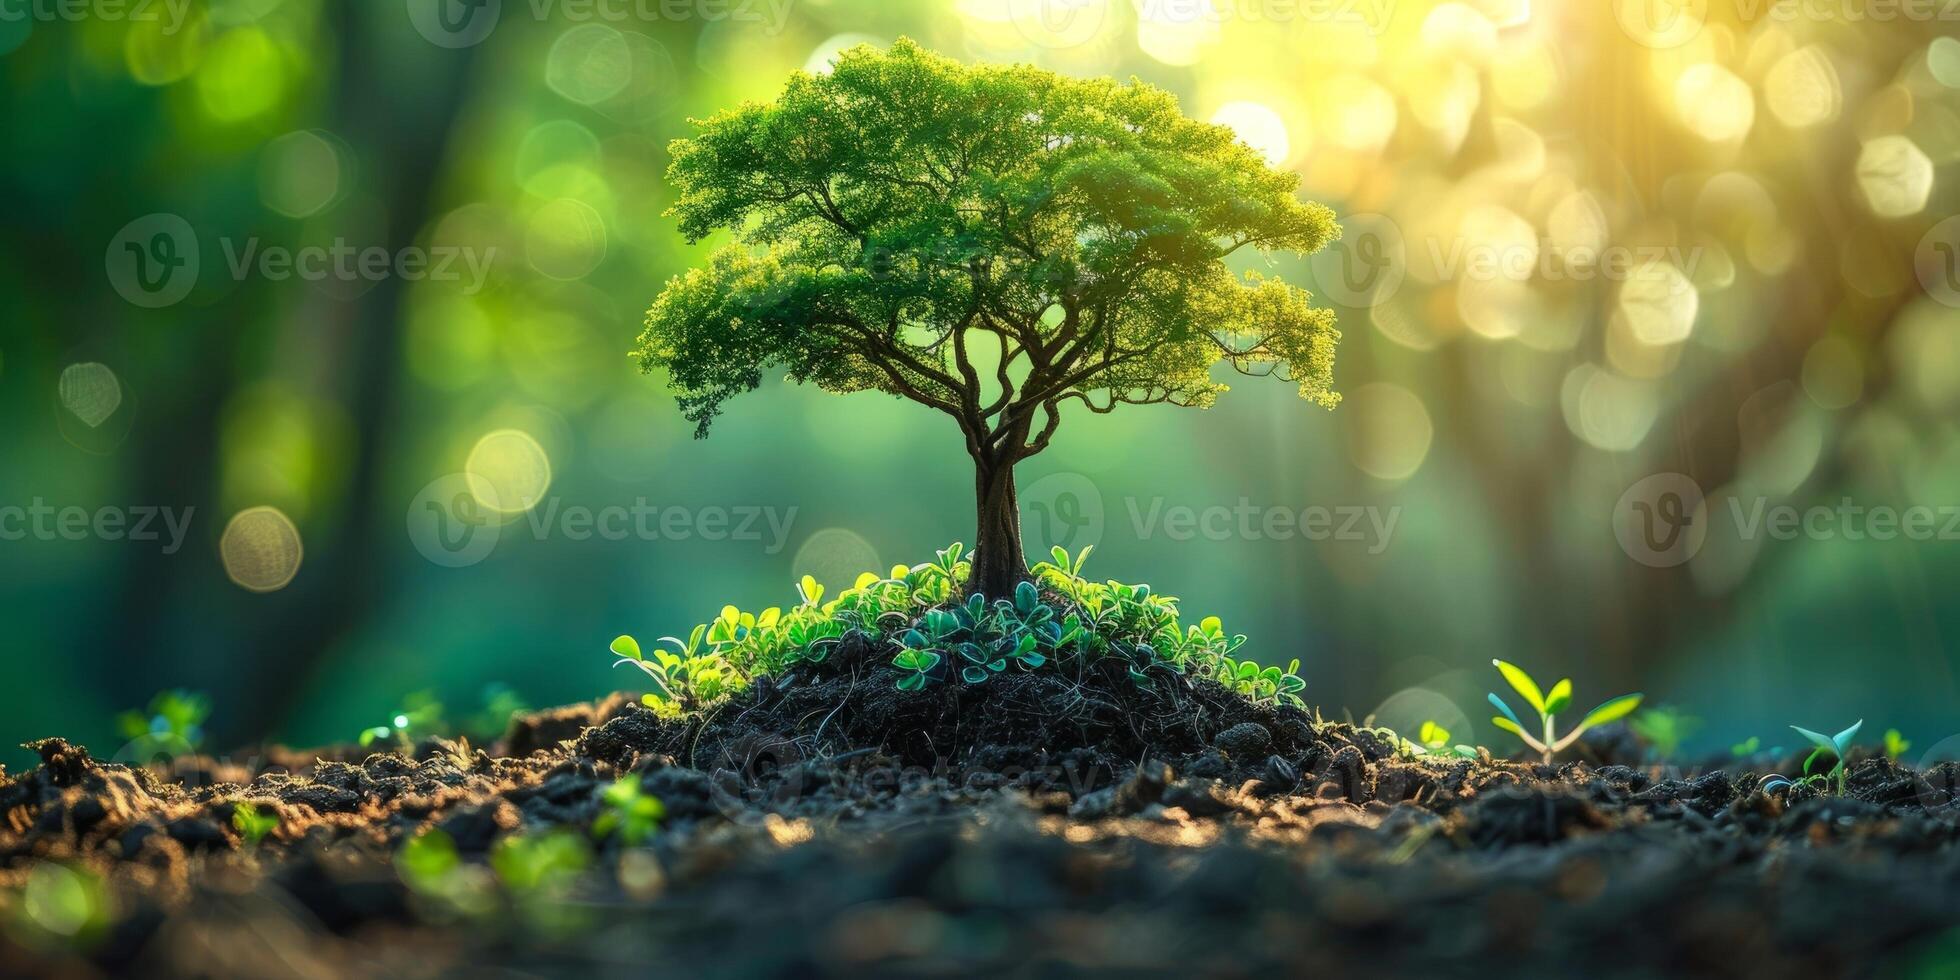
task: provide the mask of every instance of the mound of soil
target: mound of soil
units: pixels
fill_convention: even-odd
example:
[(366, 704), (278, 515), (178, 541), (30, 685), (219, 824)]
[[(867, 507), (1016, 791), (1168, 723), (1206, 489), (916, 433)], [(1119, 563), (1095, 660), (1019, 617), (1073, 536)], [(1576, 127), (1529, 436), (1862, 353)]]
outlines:
[[(673, 721), (619, 698), (524, 716), (488, 751), (434, 739), (408, 753), (269, 752), (252, 765), (188, 758), (154, 770), (104, 763), (59, 738), (34, 743), (41, 765), (0, 783), (0, 974), (213, 976), (444, 975), (474, 972), (837, 975), (985, 972), (1246, 975), (1327, 970), (1454, 976), (1903, 976), (1960, 962), (1960, 770), (1909, 771), (1879, 757), (1857, 760), (1842, 798), (1801, 786), (1762, 793), (1756, 773), (1687, 772), (1606, 763), (1629, 744), (1611, 732), (1594, 743), (1595, 763), (1403, 760), (1384, 737), (1173, 675), (1141, 688), (1121, 672), (1004, 674), (982, 689), (948, 685), (908, 694), (867, 650), (843, 650), (820, 671), (761, 685), (695, 718)], [(18, 891), (50, 860), (104, 883), (101, 920), (58, 934)], [(638, 847), (591, 833), (608, 785), (630, 773), (665, 804), (661, 831)], [(496, 859), (501, 840), (537, 840), (557, 829), (591, 843), (588, 867), (552, 882)], [(403, 844), (440, 829), (460, 862), (437, 891), (414, 871)], [(246, 842), (232, 818), (245, 802), (279, 819), (264, 840)]]

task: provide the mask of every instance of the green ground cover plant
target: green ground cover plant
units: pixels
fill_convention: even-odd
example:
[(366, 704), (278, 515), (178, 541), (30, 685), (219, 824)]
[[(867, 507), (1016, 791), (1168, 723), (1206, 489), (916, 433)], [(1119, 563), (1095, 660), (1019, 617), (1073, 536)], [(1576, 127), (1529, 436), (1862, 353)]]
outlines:
[(1093, 662), (1113, 658), (1124, 665), (1131, 680), (1143, 687), (1168, 674), (1208, 678), (1259, 703), (1305, 707), (1299, 661), (1269, 666), (1236, 655), (1247, 641), (1243, 634), (1228, 634), (1216, 616), (1185, 624), (1177, 597), (1157, 593), (1148, 586), (1087, 579), (1081, 572), (1091, 549), (1071, 555), (1059, 547), (1004, 599), (964, 591), (970, 560), (957, 542), (927, 562), (859, 576), (854, 585), (826, 603), (824, 587), (807, 576), (799, 583), (800, 604), (748, 614), (732, 606), (683, 637), (665, 636), (649, 651), (631, 636), (619, 636), (610, 646), (618, 664), (638, 667), (655, 685), (643, 702), (663, 715), (690, 712), (799, 665), (821, 665), (845, 639), (861, 640), (888, 652), (899, 689), (918, 692), (939, 684), (984, 685), (1008, 671), (1080, 671)]

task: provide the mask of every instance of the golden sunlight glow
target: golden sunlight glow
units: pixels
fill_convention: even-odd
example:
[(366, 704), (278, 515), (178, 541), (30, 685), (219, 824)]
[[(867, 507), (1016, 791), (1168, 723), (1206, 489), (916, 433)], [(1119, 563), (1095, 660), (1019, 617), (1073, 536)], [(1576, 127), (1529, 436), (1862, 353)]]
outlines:
[(805, 72), (819, 75), (828, 74), (832, 71), (835, 58), (842, 52), (861, 44), (884, 45), (886, 40), (869, 34), (848, 32), (833, 35), (816, 46), (802, 67)]
[(1755, 112), (1753, 92), (1745, 81), (1721, 66), (1705, 63), (1692, 66), (1682, 73), (1675, 86), (1675, 105), (1678, 116), (1689, 129), (1709, 142), (1725, 142), (1742, 139), (1754, 124)]
[(1360, 152), (1375, 152), (1381, 149), (1393, 135), (1397, 122), (1397, 109), (1393, 95), (1371, 79), (1358, 74), (1344, 73), (1329, 78), (1316, 89), (1314, 95), (1314, 117), (1319, 131), (1339, 147)]
[(1932, 160), (1910, 139), (1901, 135), (1888, 135), (1867, 142), (1861, 151), (1856, 167), (1858, 185), (1872, 211), (1880, 217), (1895, 218), (1917, 214), (1925, 208), (1931, 193), (1935, 176)]
[(1217, 11), (1210, 0), (1185, 0), (1179, 3), (1143, 3), (1137, 5), (1137, 44), (1144, 53), (1165, 64), (1181, 67), (1195, 65), (1207, 49), (1219, 42), (1221, 31)]
[(1790, 52), (1773, 65), (1765, 79), (1765, 99), (1772, 113), (1783, 124), (1792, 128), (1802, 128), (1819, 125), (1836, 119), (1841, 111), (1842, 93), (1838, 75), (1828, 56), (1821, 47), (1813, 45)]
[(1428, 411), (1419, 397), (1401, 386), (1376, 382), (1349, 393), (1342, 407), (1347, 429), (1350, 457), (1358, 468), (1377, 479), (1396, 481), (1408, 479), (1420, 469), (1431, 447), (1433, 427)]
[(1619, 309), (1634, 337), (1648, 345), (1669, 345), (1685, 341), (1692, 332), (1699, 309), (1699, 292), (1683, 273), (1672, 261), (1650, 260), (1636, 267), (1620, 290)]
[(551, 485), (553, 476), (550, 459), (541, 444), (527, 432), (515, 429), (503, 429), (488, 433), (475, 444), (465, 463), (465, 477), (471, 493), (481, 505), (493, 512), (506, 515), (527, 512), (541, 501)]
[(1232, 101), (1220, 106), (1210, 117), (1210, 122), (1231, 127), (1240, 140), (1259, 152), (1274, 166), (1281, 166), (1291, 158), (1292, 146), (1286, 123), (1276, 111), (1266, 105), (1249, 101)]

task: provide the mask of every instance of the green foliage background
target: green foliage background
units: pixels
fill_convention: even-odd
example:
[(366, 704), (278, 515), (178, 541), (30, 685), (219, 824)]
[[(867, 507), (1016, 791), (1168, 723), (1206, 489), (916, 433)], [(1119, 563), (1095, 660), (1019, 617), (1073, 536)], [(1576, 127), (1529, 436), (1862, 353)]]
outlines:
[[(964, 60), (1028, 60), (1078, 75), (1139, 76), (1177, 93), (1199, 119), (1247, 102), (1272, 107), (1291, 138), (1277, 154), (1337, 214), (1387, 213), (1410, 237), (1412, 272), (1392, 303), (1341, 304), (1340, 411), (1304, 405), (1288, 385), (1242, 382), (1205, 412), (1156, 407), (1068, 417), (1051, 450), (1022, 467), (1025, 500), (1101, 522), (1028, 522), (1029, 554), (1095, 543), (1091, 573), (1152, 584), (1253, 639), (1244, 652), (1270, 664), (1300, 658), (1309, 702), (1409, 725), (1434, 716), (1462, 740), (1489, 739), (1477, 707), (1493, 656), (1600, 691), (1637, 689), (1710, 719), (1702, 740), (1721, 745), (1793, 720), (1867, 717), (1933, 746), (1952, 722), (1960, 542), (1765, 541), (1662, 571), (1628, 560), (1611, 531), (1615, 500), (1640, 477), (1670, 471), (1797, 505), (1960, 505), (1960, 314), (1924, 295), (1914, 248), (1954, 207), (1960, 126), (1960, 55), (1939, 24), (1742, 20), (1720, 10), (1688, 45), (1656, 50), (1621, 29), (1609, 5), (1401, 2), (1379, 32), (1312, 20), (1260, 23), (1240, 3), (1210, 26), (1150, 23), (1147, 5), (1083, 3), (1094, 21), (1044, 21), (1015, 2), (792, 1), (776, 24), (700, 15), (578, 20), (573, 8), (511, 1), (484, 43), (454, 50), (429, 43), (397, 2), (203, 0), (177, 32), (113, 17), (0, 22), (7, 217), (0, 243), (0, 505), (195, 507), (181, 552), (128, 541), (0, 540), (0, 742), (64, 733), (113, 752), (116, 714), (168, 686), (210, 692), (214, 744), (349, 739), (427, 688), (465, 715), (488, 682), (507, 681), (535, 705), (590, 698), (629, 682), (604, 652), (612, 635), (679, 633), (722, 607), (790, 604), (799, 574), (915, 562), (972, 531), (971, 471), (954, 425), (924, 409), (871, 393), (842, 398), (775, 382), (730, 404), (712, 439), (697, 442), (658, 380), (640, 377), (626, 353), (659, 286), (722, 242), (687, 246), (669, 218), (665, 146), (694, 117), (777, 92), (786, 76), (846, 42), (907, 36)], [(1613, 287), (1542, 281), (1491, 296), (1422, 272), (1422, 231), (1439, 221), (1474, 239), (1494, 203), (1554, 236), (1556, 204), (1577, 189), (1593, 195), (1619, 244), (1694, 247), (1728, 261), (1727, 279), (1704, 268), (1686, 342), (1628, 354)], [(786, 541), (540, 539), (520, 516), (485, 560), (457, 569), (427, 561), (407, 533), (418, 492), (463, 466), (481, 436), (522, 429), (550, 456), (552, 483), (541, 507), (796, 508)], [(223, 247), (256, 238), (264, 245), (459, 245), (498, 250), (480, 293), (437, 282), (308, 282), (229, 274)], [(181, 215), (198, 233), (203, 270), (185, 301), (156, 311), (125, 303), (105, 275), (105, 253), (124, 225), (157, 211)], [(1239, 508), (1369, 507), (1398, 515), (1390, 541), (1309, 541), (1228, 527), (1184, 539), (1142, 525), (1177, 508)], [(228, 581), (218, 542), (232, 514), (277, 506), (300, 530), (306, 556), (290, 585), (258, 595)], [(1880, 213), (1862, 147), (1885, 136), (1911, 139), (1930, 167), (1931, 193), (1916, 211)], [(64, 367), (108, 364), (124, 393), (110, 424), (79, 430), (58, 396)], [(1831, 66), (1832, 114), (1802, 127), (1776, 114), (1793, 83), (1776, 65), (1813, 46)], [(1749, 87), (1752, 118), (1741, 130), (1698, 96), (1710, 64)], [(1286, 259), (1263, 269), (1325, 294), (1324, 265)]]

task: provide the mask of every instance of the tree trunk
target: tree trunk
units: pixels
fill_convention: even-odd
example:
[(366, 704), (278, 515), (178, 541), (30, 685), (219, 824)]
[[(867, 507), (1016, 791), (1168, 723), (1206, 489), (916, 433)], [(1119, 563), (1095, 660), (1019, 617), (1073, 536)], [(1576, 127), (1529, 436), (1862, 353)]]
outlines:
[(1011, 597), (1017, 585), (1029, 577), (1022, 546), (1020, 521), (1012, 460), (977, 462), (976, 484), (977, 514), (976, 550), (973, 555), (968, 590), (992, 598)]

